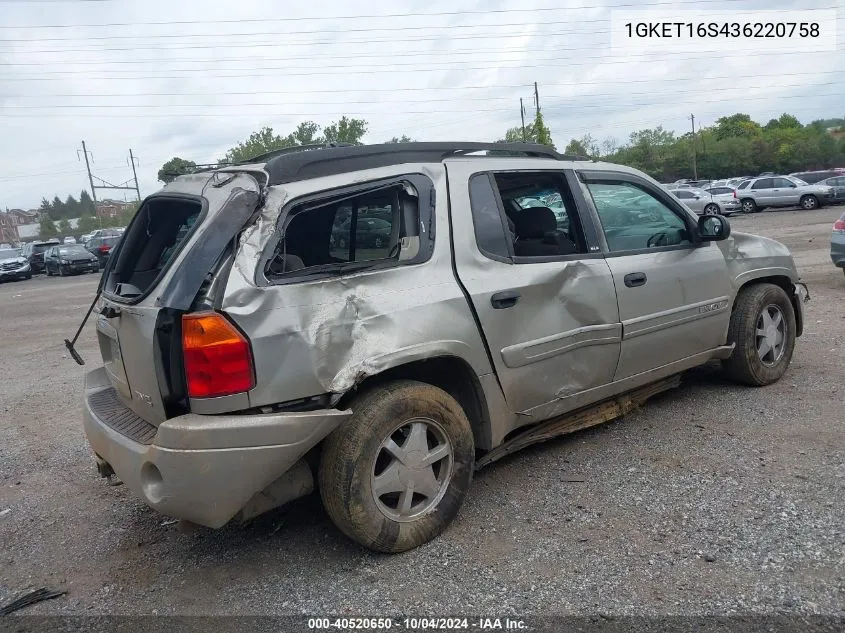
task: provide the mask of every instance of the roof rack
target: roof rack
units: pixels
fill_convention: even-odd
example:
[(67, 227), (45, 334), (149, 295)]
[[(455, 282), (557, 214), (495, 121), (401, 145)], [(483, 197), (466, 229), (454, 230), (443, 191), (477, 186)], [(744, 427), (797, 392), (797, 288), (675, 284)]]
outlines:
[(313, 148), (308, 151), (296, 151), (296, 147), (273, 153), (264, 166), (269, 175), (269, 185), (282, 184), (307, 179), (404, 163), (415, 163), (438, 162), (450, 157), (467, 155), (476, 152), (488, 152), (492, 155), (520, 156), (572, 161), (591, 160), (585, 157), (563, 155), (548, 146), (528, 143), (416, 142), (412, 143), (396, 143)]

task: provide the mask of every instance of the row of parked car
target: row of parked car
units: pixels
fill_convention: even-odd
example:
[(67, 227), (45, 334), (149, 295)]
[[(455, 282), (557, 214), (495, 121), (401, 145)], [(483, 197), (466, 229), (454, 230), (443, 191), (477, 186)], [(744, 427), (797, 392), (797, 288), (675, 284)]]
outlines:
[(82, 243), (72, 243), (68, 240), (51, 239), (26, 243), (17, 248), (7, 244), (0, 246), (0, 281), (31, 279), (34, 274), (46, 273), (47, 276), (56, 275), (63, 276), (84, 273), (95, 273), (104, 267), (111, 250), (123, 234), (121, 229), (100, 229), (82, 238), (88, 238)]
[(663, 185), (693, 211), (700, 214), (720, 214), (728, 216), (735, 212), (754, 213), (770, 207), (800, 207), (806, 210), (811, 210), (826, 204), (845, 204), (845, 168), (825, 171), (805, 172), (781, 175), (768, 172), (755, 176), (745, 176), (716, 181), (699, 181), (683, 180)]

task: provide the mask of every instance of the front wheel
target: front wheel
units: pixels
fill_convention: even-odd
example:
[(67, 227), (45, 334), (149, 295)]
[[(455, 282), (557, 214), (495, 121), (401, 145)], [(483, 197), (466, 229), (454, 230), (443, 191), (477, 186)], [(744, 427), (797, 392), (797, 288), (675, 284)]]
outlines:
[(471, 481), (474, 465), (474, 442), (469, 422), (461, 406), (447, 393), (436, 387), (415, 381), (403, 380), (376, 387), (349, 405), (354, 412), (350, 420), (331, 434), (324, 444), (319, 471), (319, 487), (325, 508), (337, 527), (350, 538), (375, 551), (397, 553), (417, 547), (439, 535), (457, 515)]
[(796, 331), (795, 313), (789, 298), (783, 289), (773, 284), (757, 284), (741, 289), (736, 299), (728, 331), (728, 342), (736, 345), (730, 358), (723, 362), (723, 367), (730, 378), (740, 383), (752, 386), (764, 386), (778, 381), (785, 373), (789, 365), (794, 351)]
[(819, 207), (819, 201), (814, 195), (808, 195), (801, 198), (800, 204), (803, 210), (811, 210), (815, 209)]

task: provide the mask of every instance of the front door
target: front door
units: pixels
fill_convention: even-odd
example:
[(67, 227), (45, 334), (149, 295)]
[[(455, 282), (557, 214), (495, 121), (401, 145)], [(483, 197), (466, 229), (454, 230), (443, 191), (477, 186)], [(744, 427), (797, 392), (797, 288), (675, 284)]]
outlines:
[(667, 193), (648, 181), (637, 176), (611, 172), (583, 172), (582, 176), (601, 223), (605, 240), (606, 256), (615, 284), (623, 333), (620, 359), (614, 378), (619, 380), (725, 345), (733, 291), (724, 256), (716, 243), (695, 242), (695, 219)]
[(772, 204), (779, 206), (791, 206), (798, 205), (800, 201), (800, 196), (796, 184), (785, 178), (780, 177), (773, 179), (774, 187), (772, 191)]
[(493, 171), (474, 175), (473, 163), (446, 162), (449, 175), (457, 273), (480, 322), (501, 387), (511, 411), (526, 414), (525, 421), (546, 416), (543, 405), (612, 382), (619, 354), (621, 330), (611, 271), (600, 252), (594, 226), (586, 228), (563, 171)]

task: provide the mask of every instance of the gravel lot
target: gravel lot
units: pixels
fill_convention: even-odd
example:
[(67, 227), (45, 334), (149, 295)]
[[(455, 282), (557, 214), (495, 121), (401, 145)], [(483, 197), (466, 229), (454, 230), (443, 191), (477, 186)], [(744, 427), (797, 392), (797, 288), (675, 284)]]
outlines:
[[(81, 428), (80, 388), (84, 370), (67, 357), (61, 340), (73, 333), (95, 291), (95, 277), (45, 278), (0, 286), (3, 349), (0, 388), (0, 510), (0, 558), (0, 604), (28, 588), (47, 586), (68, 591), (67, 596), (28, 608), (25, 613), (60, 614), (466, 614), (714, 614), (791, 612), (845, 615), (845, 384), (845, 276), (828, 261), (830, 227), (842, 208), (827, 208), (812, 212), (779, 211), (732, 219), (733, 228), (778, 238), (790, 247), (811, 293), (804, 336), (799, 340), (791, 369), (781, 383), (757, 390), (725, 384), (712, 367), (692, 372), (679, 389), (660, 396), (624, 419), (527, 450), (479, 472), (462, 513), (444, 536), (412, 552), (391, 557), (371, 554), (348, 541), (333, 527), (313, 495), (243, 526), (185, 534), (130, 495), (124, 486), (110, 487), (98, 477)], [(99, 362), (92, 326), (78, 347), (92, 367)]]

